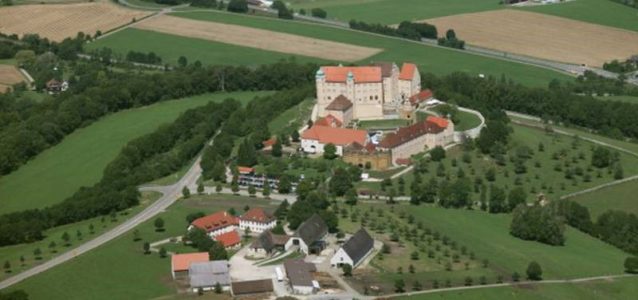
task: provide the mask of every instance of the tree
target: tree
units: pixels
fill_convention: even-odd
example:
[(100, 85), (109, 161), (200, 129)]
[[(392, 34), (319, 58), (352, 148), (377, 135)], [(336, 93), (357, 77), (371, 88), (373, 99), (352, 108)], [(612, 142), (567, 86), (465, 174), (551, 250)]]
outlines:
[(523, 188), (521, 187), (517, 187), (513, 189), (509, 193), (508, 197), (508, 201), (509, 211), (511, 211), (515, 209), (519, 204), (525, 204), (527, 199), (527, 194)]
[(471, 286), (473, 285), (473, 281), (472, 277), (468, 276), (465, 279), (465, 286)]
[(255, 197), (256, 193), (256, 189), (251, 183), (248, 188), (248, 192), (250, 197)]
[(237, 181), (233, 180), (233, 182), (231, 184), (231, 190), (234, 195), (238, 195), (239, 193), (239, 189), (240, 191), (239, 185)]
[(403, 279), (396, 279), (395, 282), (394, 286), (395, 288), (395, 292), (400, 293), (406, 292), (405, 291), (405, 283)]
[(6, 260), (3, 267), (4, 267), (5, 273), (11, 273), (11, 265), (9, 261), (7, 260)]
[(82, 232), (78, 229), (76, 232), (76, 237), (78, 240), (82, 240)]
[(300, 135), (298, 131), (297, 130), (293, 130), (291, 134), (291, 137), (292, 141), (296, 143), (300, 142)]
[(198, 184), (197, 188), (197, 192), (200, 196), (201, 195), (204, 193), (205, 188), (203, 184), (204, 183), (200, 181)]
[(544, 207), (539, 205), (529, 207), (524, 205), (520, 205), (514, 210), (512, 220), (510, 226), (510, 234), (524, 240), (532, 240), (547, 244), (556, 246), (564, 244), (565, 238), (563, 233), (564, 227), (560, 220), (556, 215), (553, 209), (549, 206)]
[(347, 170), (340, 167), (335, 169), (331, 178), (329, 182), (329, 188), (331, 193), (336, 196), (343, 196), (349, 191), (353, 188), (351, 177)]
[(225, 248), (220, 242), (216, 241), (215, 240), (209, 251), (209, 254), (210, 260), (224, 260), (228, 259), (228, 254)]
[(285, 231), (282, 225), (280, 224), (278, 224), (270, 231), (274, 234), (282, 235), (285, 234)]
[(159, 251), (159, 254), (160, 258), (165, 258), (167, 255), (167, 250), (163, 247), (161, 247)]
[(336, 158), (337, 156), (336, 152), (337, 152), (336, 146), (334, 144), (330, 143), (329, 143), (324, 146), (324, 152), (323, 157), (326, 159), (331, 160)]
[(351, 265), (346, 263), (347, 264), (343, 264), (341, 268), (342, 268), (343, 274), (346, 277), (348, 277), (352, 276), (352, 267)]
[(430, 156), (433, 162), (434, 161), (440, 161), (446, 157), (446, 152), (444, 148), (440, 146), (435, 146), (430, 152)]
[(189, 198), (190, 196), (190, 191), (188, 187), (186, 186), (184, 186), (182, 190), (183, 197), (185, 198)]
[(62, 236), (62, 240), (64, 241), (64, 246), (67, 246), (67, 248), (70, 244), (70, 235), (66, 232), (64, 232)]
[(143, 253), (145, 254), (149, 254), (150, 252), (150, 243), (148, 242), (144, 242), (143, 247)]
[(217, 294), (221, 294), (222, 292), (222, 287), (220, 283), (218, 282), (217, 281), (214, 288), (214, 292)]
[(356, 205), (358, 200), (358, 196), (356, 191), (354, 188), (350, 188), (352, 189), (349, 189), (345, 196), (346, 200), (345, 199), (346, 204), (351, 205), (349, 206), (354, 206)]
[(277, 157), (281, 157), (282, 155), (282, 149), (283, 147), (281, 142), (279, 138), (277, 138), (275, 144), (273, 144), (271, 152), (272, 156)]
[(135, 242), (141, 240), (140, 233), (138, 229), (135, 229), (133, 232), (133, 241)]
[(320, 8), (315, 8), (311, 9), (311, 15), (314, 17), (323, 18), (323, 19), (327, 18), (327, 12), (324, 10)]
[(159, 217), (154, 220), (155, 231), (158, 232), (163, 232), (165, 230), (164, 227), (164, 220), (160, 217)]
[(36, 260), (40, 260), (42, 257), (41, 258), (42, 250), (41, 252), (40, 248), (36, 248), (33, 252), (34, 256)]
[(263, 197), (268, 199), (271, 193), (271, 190), (270, 183), (266, 180), (262, 189), (262, 193)]
[(180, 56), (178, 59), (178, 65), (183, 68), (184, 66), (185, 68), (188, 64), (188, 61), (186, 57), (184, 56)]
[(218, 193), (221, 193), (223, 189), (223, 186), (221, 182), (218, 182), (215, 187), (215, 191)]
[(611, 162), (611, 153), (608, 148), (602, 146), (598, 146), (593, 150), (592, 154), (591, 161), (592, 166), (599, 168), (604, 168), (609, 166)]
[(541, 267), (537, 262), (533, 261), (528, 265), (527, 271), (526, 269), (527, 278), (530, 280), (539, 281), (537, 280), (542, 280), (542, 271)]
[(627, 257), (624, 263), (625, 272), (628, 273), (633, 274), (637, 274), (638, 272), (638, 257), (634, 256), (634, 257)]
[(490, 213), (501, 213), (506, 211), (506, 205), (505, 201), (506, 199), (506, 195), (504, 190), (496, 186), (492, 185), (490, 188), (489, 209), (488, 209)]
[(249, 139), (245, 139), (243, 143), (239, 146), (237, 157), (237, 163), (238, 165), (250, 167), (255, 165), (257, 162), (257, 155), (256, 150), (253, 143)]
[(195, 220), (199, 218), (204, 217), (206, 214), (204, 212), (200, 211), (199, 212), (189, 213), (186, 217), (185, 219), (188, 224), (190, 224)]

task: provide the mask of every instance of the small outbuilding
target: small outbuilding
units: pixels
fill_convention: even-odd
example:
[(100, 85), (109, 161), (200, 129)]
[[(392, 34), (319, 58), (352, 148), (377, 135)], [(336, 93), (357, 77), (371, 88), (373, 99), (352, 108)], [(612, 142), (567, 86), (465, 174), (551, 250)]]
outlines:
[(322, 218), (316, 213), (300, 225), (295, 233), (287, 242), (285, 246), (285, 251), (295, 246), (298, 246), (300, 251), (306, 254), (320, 252), (325, 246), (323, 239), (328, 232), (328, 227)]
[(194, 263), (189, 267), (189, 273), (190, 285), (194, 292), (198, 291), (200, 289), (207, 291), (213, 290), (218, 283), (224, 290), (229, 289), (231, 281), (229, 273), (229, 267), (227, 259), (206, 262)]
[(313, 263), (308, 263), (300, 259), (289, 259), (284, 262), (284, 268), (290, 285), (293, 291), (293, 293), (306, 295), (311, 294), (318, 290), (320, 287), (318, 283), (314, 278), (313, 273), (316, 272), (316, 267)]
[(362, 228), (354, 234), (335, 254), (331, 259), (331, 266), (336, 267), (340, 267), (347, 264), (355, 268), (374, 250), (374, 240), (365, 229)]
[(231, 294), (234, 296), (256, 294), (270, 293), (274, 291), (272, 279), (264, 279), (262, 280), (240, 281), (231, 283)]
[(184, 277), (188, 275), (190, 266), (194, 263), (205, 262), (209, 262), (209, 253), (205, 252), (201, 252), (197, 253), (175, 254), (171, 256), (171, 271), (173, 279), (180, 277)]

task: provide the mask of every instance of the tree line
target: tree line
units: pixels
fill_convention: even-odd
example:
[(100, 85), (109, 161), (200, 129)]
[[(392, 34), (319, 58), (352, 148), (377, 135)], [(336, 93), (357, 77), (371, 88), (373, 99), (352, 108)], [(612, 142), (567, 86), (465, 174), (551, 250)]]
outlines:
[(399, 37), (419, 41), (423, 38), (433, 39), (437, 39), (437, 28), (433, 25), (425, 23), (417, 23), (406, 21), (401, 22), (397, 28), (377, 23), (368, 23), (361, 21), (351, 20), (348, 25), (352, 29), (376, 33), (384, 35)]

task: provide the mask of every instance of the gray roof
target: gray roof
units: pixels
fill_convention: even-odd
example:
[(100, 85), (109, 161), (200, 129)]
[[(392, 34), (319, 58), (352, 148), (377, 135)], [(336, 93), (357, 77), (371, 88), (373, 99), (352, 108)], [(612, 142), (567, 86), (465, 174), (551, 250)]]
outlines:
[(255, 248), (259, 249), (262, 248), (269, 252), (274, 248), (278, 246), (284, 246), (289, 238), (290, 237), (286, 235), (282, 235), (274, 234), (269, 230), (262, 232), (251, 244), (251, 248)]
[(222, 285), (229, 285), (231, 281), (229, 273), (228, 262), (227, 260), (218, 260), (216, 261), (202, 262), (190, 264), (189, 273), (190, 284), (192, 288), (205, 287), (210, 287), (216, 285), (216, 283), (220, 283)]
[(374, 244), (374, 240), (365, 229), (362, 228), (354, 234), (342, 247), (344, 250), (353, 261), (353, 265), (357, 265), (361, 259), (363, 259), (368, 252), (373, 248)]
[(316, 272), (316, 268), (314, 264), (307, 263), (300, 259), (289, 259), (284, 262), (284, 266), (286, 274), (292, 286), (313, 286), (313, 282), (314, 278), (311, 272)]
[(302, 223), (298, 228), (294, 236), (302, 239), (306, 245), (310, 246), (314, 242), (319, 240), (328, 233), (328, 228), (326, 224), (323, 220), (318, 214), (315, 214)]
[(231, 284), (231, 288), (233, 295), (249, 294), (260, 293), (265, 293), (274, 291), (272, 279), (264, 279), (262, 280), (257, 280), (233, 282)]
[(325, 108), (326, 110), (339, 111), (346, 111), (353, 107), (353, 103), (346, 97), (343, 95), (339, 95)]
[(390, 62), (376, 62), (372, 64), (381, 68), (383, 78), (384, 77), (390, 77), (392, 74), (392, 70), (394, 66), (394, 63)]

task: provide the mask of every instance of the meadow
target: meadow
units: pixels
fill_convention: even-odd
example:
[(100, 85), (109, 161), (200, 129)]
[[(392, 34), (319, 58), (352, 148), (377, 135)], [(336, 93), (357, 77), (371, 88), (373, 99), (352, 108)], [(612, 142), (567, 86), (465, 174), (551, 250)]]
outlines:
[(201, 211), (207, 213), (233, 208), (241, 213), (245, 205), (265, 207), (275, 209), (269, 201), (257, 201), (253, 198), (234, 196), (199, 196), (195, 195), (188, 199), (182, 199), (158, 216), (165, 220), (165, 231), (161, 232), (155, 231), (152, 219), (136, 227), (142, 240), (134, 242), (132, 231), (98, 248), (57, 267), (28, 279), (16, 285), (10, 289), (23, 289), (29, 293), (30, 299), (73, 300), (93, 299), (97, 300), (124, 299), (152, 299), (160, 297), (170, 299), (188, 299), (183, 295), (177, 295), (178, 287), (171, 277), (170, 268), (170, 257), (162, 258), (156, 253), (144, 255), (141, 247), (145, 241), (152, 242), (184, 234), (187, 224), (185, 217), (190, 213)]
[(298, 9), (303, 8), (308, 11), (313, 8), (322, 8), (328, 12), (328, 18), (332, 19), (336, 19), (347, 22), (353, 19), (369, 22), (387, 24), (395, 24), (407, 20), (417, 20), (466, 13), (476, 12), (499, 9), (501, 6), (498, 1), (488, 0), (372, 0), (293, 0), (290, 1), (293, 8)]
[(396, 298), (402, 300), (462, 300), (485, 299), (506, 299), (529, 300), (547, 300), (552, 299), (575, 300), (621, 299), (630, 299), (638, 293), (638, 278), (633, 277), (631, 278), (623, 278), (611, 280), (604, 280), (581, 283), (544, 284), (532, 285), (528, 284), (519, 286), (478, 289), (463, 291), (437, 292), (430, 294), (425, 294)]
[(589, 208), (591, 214), (593, 218), (597, 218), (601, 214), (610, 209), (618, 210), (638, 215), (638, 199), (636, 196), (638, 193), (638, 185), (636, 181), (628, 182), (605, 188), (589, 193), (570, 198), (570, 200), (577, 202)]
[(597, 24), (634, 31), (638, 31), (638, 12), (630, 7), (608, 0), (579, 0), (555, 5), (546, 5), (520, 8), (524, 10), (546, 14)]
[[(394, 61), (398, 63), (412, 61), (419, 65), (421, 71), (434, 73), (440, 75), (448, 74), (456, 71), (497, 76), (505, 75), (517, 82), (532, 86), (544, 87), (553, 79), (568, 81), (574, 80), (567, 75), (550, 70), (512, 62), (504, 61), (454, 50), (427, 46), (413, 42), (344, 29), (299, 22), (281, 20), (272, 18), (248, 16), (211, 11), (209, 12), (175, 12), (171, 15), (198, 20), (210, 21), (256, 28), (367, 47), (385, 49), (380, 53), (359, 62), (361, 64), (376, 61)], [(144, 31), (127, 29), (92, 43), (91, 48), (112, 47), (116, 53), (125, 54), (130, 50), (147, 52), (152, 50), (159, 55), (167, 62), (174, 62), (183, 54), (191, 61), (198, 60), (206, 64), (232, 64), (251, 65), (274, 62), (285, 55), (252, 48), (227, 45), (190, 38)], [(313, 61), (319, 63), (327, 63), (316, 59), (297, 57), (298, 61)], [(228, 48), (233, 51), (221, 51)]]
[(617, 101), (631, 103), (638, 103), (638, 96), (600, 96), (595, 98), (608, 101)]
[(158, 103), (150, 106), (123, 111), (107, 116), (84, 128), (77, 130), (68, 136), (59, 144), (43, 152), (16, 171), (0, 179), (0, 212), (4, 213), (48, 206), (59, 202), (70, 196), (81, 187), (94, 184), (101, 178), (103, 169), (114, 159), (121, 149), (128, 141), (152, 131), (162, 124), (168, 123), (177, 118), (180, 113), (188, 109), (203, 105), (211, 101), (221, 101), (231, 96), (246, 103), (260, 93), (256, 92), (242, 92), (240, 93), (229, 93), (209, 94)]

